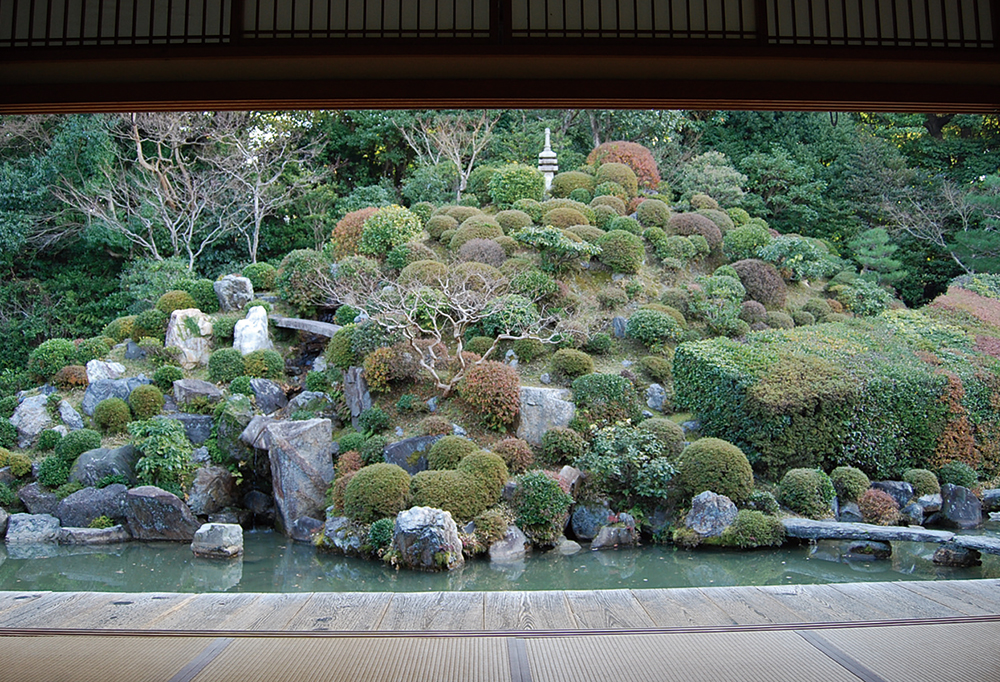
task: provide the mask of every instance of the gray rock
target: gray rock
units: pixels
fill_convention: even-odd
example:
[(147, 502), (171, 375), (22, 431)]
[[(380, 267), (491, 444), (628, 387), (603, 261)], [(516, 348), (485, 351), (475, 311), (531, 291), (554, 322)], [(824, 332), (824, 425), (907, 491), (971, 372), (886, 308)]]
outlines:
[(299, 411), (306, 411), (324, 415), (332, 413), (334, 405), (329, 395), (322, 392), (303, 391), (288, 401), (285, 407), (282, 411), (282, 416), (289, 417)]
[(839, 512), (837, 516), (838, 521), (845, 523), (863, 523), (863, 517), (857, 502), (845, 502), (839, 505)]
[(254, 417), (254, 412), (249, 398), (243, 395), (231, 396), (226, 403), (219, 416), (216, 437), (217, 445), (221, 451), (234, 461), (251, 461), (253, 457), (253, 450), (241, 441), (241, 435)]
[(8, 526), (10, 515), (4, 508), (0, 508), (0, 538), (4, 538), (6, 534)]
[(147, 353), (133, 340), (129, 339), (126, 344), (124, 355), (124, 359), (135, 360), (142, 360), (146, 358)]
[(252, 490), (245, 495), (243, 499), (243, 506), (256, 515), (261, 515), (273, 513), (273, 499), (264, 492), (256, 490)]
[(54, 516), (59, 503), (59, 499), (54, 493), (48, 492), (42, 490), (39, 483), (34, 482), (20, 488), (18, 495), (30, 515), (50, 515)]
[(122, 484), (113, 484), (102, 488), (86, 487), (67, 496), (59, 502), (55, 513), (63, 526), (83, 528), (87, 527), (98, 517), (105, 516), (113, 520), (121, 520), (125, 518), (125, 500), (128, 488)]
[(228, 469), (218, 466), (207, 466), (198, 469), (187, 495), (187, 504), (194, 515), (210, 515), (236, 503), (237, 491), (236, 481)]
[(505, 536), (501, 539), (491, 544), (489, 551), (489, 555), (491, 562), (498, 563), (508, 563), (522, 560), (524, 558), (528, 541), (524, 533), (516, 525), (509, 525)]
[(918, 502), (913, 502), (908, 504), (900, 510), (900, 514), (904, 521), (909, 525), (923, 525), (924, 519), (924, 509)]
[(415, 507), (398, 513), (394, 524), (393, 549), (399, 553), (401, 565), (412, 569), (430, 571), (452, 570), (464, 564), (461, 541), (458, 535), (457, 527), (449, 512), (428, 507)]
[(577, 504), (573, 510), (570, 521), (572, 530), (577, 539), (584, 541), (592, 541), (609, 522), (610, 510), (606, 502), (602, 504)]
[(319, 372), (324, 372), (328, 369), (329, 365), (325, 358), (321, 354), (313, 359), (311, 366), (312, 371)]
[(60, 529), (58, 536), (58, 543), (62, 545), (99, 545), (118, 544), (131, 541), (133, 536), (121, 525), (116, 525), (109, 528), (92, 528), (64, 527)]
[(452, 435), (463, 437), (467, 437), (467, 431), (461, 426), (457, 424), (452, 424)]
[(967, 488), (950, 484), (941, 485), (942, 505), (939, 522), (943, 526), (961, 529), (970, 529), (979, 527), (982, 523), (982, 513), (981, 504), (977, 497)]
[[(188, 370), (207, 365), (211, 351), (211, 338), (213, 327), (212, 319), (206, 314), (196, 308), (174, 310), (171, 314), (166, 331), (164, 347), (177, 349), (177, 362), (184, 369)], [(193, 320), (193, 325), (189, 324), (188, 320)]]
[(363, 411), (371, 408), (372, 402), (370, 393), (363, 375), (363, 369), (359, 367), (350, 367), (344, 375), (344, 397), (351, 416), (352, 424), (357, 431), (359, 425), (358, 418)]
[(252, 527), (253, 514), (247, 510), (236, 507), (231, 507), (221, 511), (208, 515), (207, 519), (209, 523), (235, 524), (244, 527)]
[(630, 527), (616, 525), (614, 526), (603, 526), (590, 545), (591, 550), (599, 550), (633, 546), (638, 544), (638, 534), (634, 527)]
[(891, 558), (892, 552), (892, 547), (890, 543), (881, 541), (858, 541), (849, 543), (847, 550), (847, 556), (848, 560), (869, 560), (874, 559), (879, 560)]
[(396, 437), (401, 438), (404, 436), (404, 431), (402, 427), (400, 426), (396, 426), (394, 430), (394, 433)]
[(250, 383), (255, 396), (258, 409), (264, 414), (270, 414), (282, 409), (287, 406), (288, 400), (283, 389), (275, 382), (271, 380), (263, 378), (253, 378)]
[(203, 398), (207, 400), (211, 403), (215, 403), (221, 400), (223, 396), (222, 391), (216, 386), (209, 382), (197, 379), (182, 379), (173, 382), (173, 390), (174, 398), (178, 406), (182, 407), (196, 398)]
[(621, 366), (625, 369), (627, 369), (635, 364), (633, 361), (626, 359), (621, 361)]
[(306, 543), (312, 543), (316, 534), (320, 533), (324, 527), (324, 522), (308, 516), (304, 516), (296, 519), (292, 525), (287, 531), (287, 535), (294, 541)]
[(200, 466), (205, 466), (211, 464), (211, 457), (207, 447), (203, 446), (192, 450), (190, 460), (193, 463)]
[(796, 517), (782, 519), (787, 537), (812, 540), (823, 539), (924, 542), (941, 543), (955, 539), (955, 534), (948, 531), (927, 530), (922, 528), (894, 526), (882, 526), (859, 523), (842, 523), (826, 521), (819, 521)]
[(657, 383), (653, 383), (647, 388), (646, 395), (646, 403), (649, 408), (662, 413), (667, 397), (667, 393), (663, 386)]
[(35, 442), (42, 431), (51, 428), (54, 423), (47, 409), (47, 396), (40, 394), (26, 398), (18, 405), (9, 421), (16, 427), (18, 440), (18, 447), (24, 449), (30, 448)]
[(980, 552), (974, 549), (959, 546), (953, 543), (948, 543), (937, 549), (934, 554), (932, 559), (935, 564), (952, 567), (970, 567), (982, 565)]
[(99, 481), (107, 476), (116, 475), (122, 476), (131, 484), (135, 484), (137, 480), (133, 468), (138, 458), (138, 453), (131, 445), (127, 444), (121, 447), (113, 449), (105, 448), (100, 448), (82, 453), (77, 459), (71, 468), (69, 481), (81, 483), (85, 486), (95, 486)]
[(566, 539), (565, 537), (561, 537), (557, 542), (555, 549), (561, 556), (572, 556), (583, 550), (580, 544), (574, 541)]
[(913, 498), (913, 488), (911, 484), (901, 481), (876, 481), (871, 484), (872, 488), (885, 492), (891, 496), (897, 503), (901, 509)]
[(107, 379), (114, 380), (123, 377), (126, 371), (125, 365), (115, 362), (108, 362), (97, 359), (92, 359), (86, 363), (86, 371), (88, 383)]
[(991, 489), (983, 491), (981, 500), (982, 502), (982, 511), (986, 513), (1000, 511), (1000, 489)]
[(559, 482), (567, 487), (572, 494), (584, 478), (584, 474), (581, 470), (569, 465), (564, 465), (557, 475)]
[(624, 338), (626, 334), (627, 320), (625, 317), (617, 316), (612, 319), (612, 327), (614, 336), (619, 339)]
[(923, 495), (916, 501), (923, 509), (925, 515), (940, 511), (943, 499), (940, 494)]
[(88, 384), (81, 405), (82, 412), (91, 417), (97, 404), (106, 399), (114, 397), (127, 401), (132, 391), (140, 385), (151, 384), (150, 380), (142, 374), (134, 377), (113, 380), (109, 379), (101, 380)]
[(19, 544), (57, 543), (58, 541), (60, 527), (58, 519), (48, 514), (27, 514), (20, 513), (10, 515), (5, 540), (8, 545)]
[(234, 329), (234, 341), (233, 346), (244, 355), (260, 350), (273, 350), (274, 347), (269, 335), (269, 329), (267, 312), (262, 306), (254, 306), (248, 310), (245, 318), (236, 322)]
[(550, 429), (557, 427), (567, 427), (575, 414), (575, 405), (571, 402), (572, 396), (570, 390), (556, 388), (522, 387), (520, 394), (520, 421), (516, 436), (535, 446), (540, 445), (543, 434)]
[[(16, 478), (11, 471), (10, 466), (0, 467), (0, 482), (9, 485), (13, 484), (16, 480)], [(33, 473), (37, 478), (36, 468), (33, 462)]]
[(229, 312), (240, 311), (254, 299), (254, 293), (252, 283), (248, 278), (238, 275), (230, 274), (217, 281), (213, 285), (219, 304), (221, 312)]
[(66, 400), (60, 402), (58, 410), (60, 419), (67, 428), (71, 431), (75, 431), (84, 428), (84, 424), (81, 416)]
[(269, 425), (278, 421), (276, 418), (263, 415), (256, 415), (250, 421), (243, 430), (239, 436), (239, 440), (250, 447), (257, 449), (266, 449), (267, 445), (265, 438), (266, 429)]
[(184, 427), (187, 438), (194, 446), (201, 446), (210, 438), (212, 429), (214, 425), (214, 418), (210, 415), (204, 415), (181, 412), (170, 416), (180, 422)]
[(190, 542), (201, 525), (184, 502), (175, 495), (155, 486), (141, 486), (128, 491), (126, 498), (126, 515), (129, 527), (136, 538), (140, 540), (165, 540)]
[(198, 557), (214, 559), (228, 559), (242, 555), (244, 551), (243, 534), (242, 527), (236, 524), (209, 523), (201, 526), (195, 533), (191, 545), (192, 552)]
[(693, 498), (691, 508), (685, 519), (685, 527), (697, 533), (703, 537), (716, 537), (721, 536), (723, 532), (736, 518), (738, 510), (735, 505), (728, 497), (709, 491), (704, 491)]
[(325, 549), (340, 552), (348, 556), (360, 556), (362, 547), (366, 539), (362, 535), (361, 530), (346, 517), (338, 516), (327, 516), (323, 530), (323, 536), (320, 546)]
[(541, 384), (550, 385), (552, 382), (551, 374), (547, 372), (540, 374), (539, 380)]
[(700, 431), (701, 426), (700, 421), (696, 420), (688, 420), (680, 424), (681, 427), (686, 434)]
[(959, 535), (954, 538), (953, 542), (956, 546), (969, 549), (974, 549), (980, 552), (996, 555), (1000, 555), (1000, 538), (988, 535)]
[(438, 400), (437, 395), (427, 400), (426, 404), (430, 413), (435, 413), (437, 409), (438, 405)]
[(268, 426), (266, 432), (275, 506), (282, 530), (288, 531), (299, 517), (323, 518), (326, 505), (326, 492), (334, 478), (333, 461), (331, 450), (332, 438), (332, 422), (327, 419), (312, 419), (301, 421), (275, 422)]
[(384, 460), (389, 463), (397, 465), (405, 469), (411, 476), (427, 469), (426, 453), (434, 443), (444, 436), (438, 435), (433, 436), (423, 436), (410, 438), (387, 445), (384, 452)]

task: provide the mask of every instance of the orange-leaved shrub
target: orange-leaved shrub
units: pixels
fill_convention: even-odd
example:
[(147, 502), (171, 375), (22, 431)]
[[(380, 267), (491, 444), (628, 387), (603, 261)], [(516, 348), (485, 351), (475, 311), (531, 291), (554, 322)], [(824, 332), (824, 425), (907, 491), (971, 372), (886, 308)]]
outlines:
[(461, 397), (468, 402), (479, 416), (483, 424), (488, 428), (500, 431), (504, 430), (513, 424), (517, 417), (520, 405), (520, 381), (516, 370), (502, 363), (493, 361), (486, 361), (471, 368), (463, 379), (460, 390)]
[(360, 240), (366, 220), (377, 211), (379, 207), (369, 207), (347, 213), (335, 226), (331, 235), (331, 241), (337, 258), (357, 254), (357, 246)]
[(603, 143), (590, 152), (586, 160), (588, 164), (622, 163), (628, 166), (635, 173), (639, 186), (648, 189), (658, 189), (661, 179), (656, 162), (650, 150), (641, 144), (625, 141), (611, 141)]

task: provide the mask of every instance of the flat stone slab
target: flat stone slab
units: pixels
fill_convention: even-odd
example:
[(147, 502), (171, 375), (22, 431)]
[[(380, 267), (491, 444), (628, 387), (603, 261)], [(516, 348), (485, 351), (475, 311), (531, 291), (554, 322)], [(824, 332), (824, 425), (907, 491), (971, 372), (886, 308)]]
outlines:
[(827, 522), (801, 518), (785, 518), (782, 522), (789, 537), (803, 539), (825, 539), (887, 541), (901, 541), (946, 543), (958, 540), (954, 532), (947, 531), (929, 530), (921, 528), (896, 526), (882, 526), (860, 523), (849, 523)]
[(965, 536), (957, 536), (953, 539), (954, 544), (965, 549), (973, 549), (982, 553), (1000, 555), (1000, 538), (988, 536)]
[(335, 333), (341, 329), (340, 325), (311, 320), (295, 318), (287, 318), (272, 315), (269, 319), (278, 327), (293, 329), (310, 333), (321, 336), (332, 337)]

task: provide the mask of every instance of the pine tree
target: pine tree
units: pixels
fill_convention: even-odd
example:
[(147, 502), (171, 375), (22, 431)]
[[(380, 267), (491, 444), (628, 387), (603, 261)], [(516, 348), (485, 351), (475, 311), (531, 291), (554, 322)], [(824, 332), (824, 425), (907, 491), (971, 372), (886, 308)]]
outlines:
[(903, 268), (902, 262), (891, 257), (898, 251), (898, 246), (892, 243), (886, 230), (882, 228), (873, 228), (863, 232), (847, 244), (854, 252), (854, 259), (862, 268), (862, 273), (870, 272), (876, 275), (879, 284), (894, 284), (907, 276), (907, 272)]

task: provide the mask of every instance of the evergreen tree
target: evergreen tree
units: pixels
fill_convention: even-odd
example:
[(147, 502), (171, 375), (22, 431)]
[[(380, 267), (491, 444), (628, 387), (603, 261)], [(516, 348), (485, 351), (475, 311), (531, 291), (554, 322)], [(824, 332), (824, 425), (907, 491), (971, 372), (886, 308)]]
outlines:
[(898, 246), (892, 243), (886, 230), (882, 228), (873, 228), (863, 232), (847, 244), (854, 252), (854, 260), (862, 266), (862, 273), (870, 272), (875, 274), (880, 284), (894, 284), (907, 276), (907, 272), (903, 268), (901, 261), (892, 258), (898, 250)]

